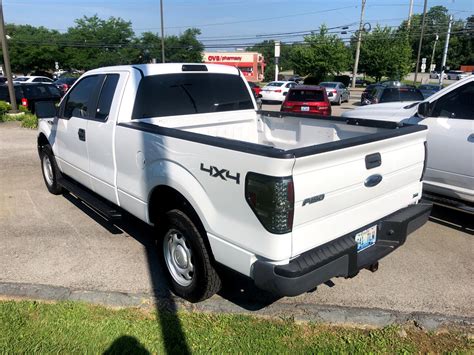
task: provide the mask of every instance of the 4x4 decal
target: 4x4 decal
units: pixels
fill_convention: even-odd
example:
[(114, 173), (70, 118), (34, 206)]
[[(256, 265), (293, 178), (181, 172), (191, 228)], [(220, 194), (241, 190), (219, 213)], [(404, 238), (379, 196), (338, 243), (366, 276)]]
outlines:
[(200, 163), (200, 170), (208, 173), (212, 177), (220, 177), (223, 181), (228, 181), (228, 179), (235, 180), (236, 184), (240, 184), (240, 173), (236, 173), (235, 175), (232, 175), (229, 170), (225, 169), (220, 169), (214, 166), (210, 166), (209, 168), (204, 167), (204, 163)]

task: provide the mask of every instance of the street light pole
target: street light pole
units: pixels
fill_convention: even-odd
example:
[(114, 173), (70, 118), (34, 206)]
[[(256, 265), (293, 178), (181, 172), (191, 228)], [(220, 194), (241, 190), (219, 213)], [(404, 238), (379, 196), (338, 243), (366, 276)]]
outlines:
[(365, 6), (366, 0), (362, 0), (362, 3), (360, 21), (358, 35), (358, 39), (356, 49), (355, 61), (354, 64), (352, 82), (352, 88), (355, 88), (356, 84), (356, 77), (358, 69), (359, 58), (360, 54), (361, 39), (363, 28), (363, 21)]
[(437, 43), (439, 39), (438, 33), (437, 35), (436, 33), (435, 41), (433, 45), (433, 49), (431, 58), (430, 63), (430, 71), (434, 70), (433, 65), (435, 52)]
[(410, 0), (409, 10), (409, 14), (407, 22), (407, 28), (409, 31), (411, 24), (411, 20), (413, 13), (413, 8), (414, 0)]
[(449, 19), (448, 29), (446, 37), (444, 50), (443, 53), (441, 68), (439, 80), (439, 86), (443, 84), (444, 77), (443, 79), (447, 57), (447, 56), (449, 45), (451, 30), (451, 29), (453, 18), (452, 14)]
[(165, 63), (165, 50), (164, 33), (164, 29), (163, 10), (163, 0), (160, 0), (160, 6), (161, 24), (161, 45), (162, 59), (162, 63)]
[(417, 81), (417, 77), (419, 69), (419, 64), (421, 53), (421, 49), (423, 40), (425, 25), (425, 21), (427, 9), (427, 0), (424, 0), (424, 7), (422, 20), (422, 24), (420, 37), (419, 41), (418, 52), (417, 57), (415, 74), (413, 84), (415, 85)]
[(11, 108), (11, 112), (14, 113), (18, 112), (18, 110), (14, 88), (13, 83), (13, 79), (11, 71), (7, 40), (5, 32), (4, 20), (3, 11), (3, 5), (2, 0), (0, 0), (0, 39), (2, 43), (2, 48), (4, 63), (5, 73), (6, 71), (7, 84), (9, 93)]

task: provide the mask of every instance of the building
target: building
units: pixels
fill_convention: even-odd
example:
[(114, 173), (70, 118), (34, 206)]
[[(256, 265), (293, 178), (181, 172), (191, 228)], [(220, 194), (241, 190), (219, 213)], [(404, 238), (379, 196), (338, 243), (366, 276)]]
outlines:
[(241, 70), (241, 71), (248, 81), (257, 82), (263, 81), (265, 65), (264, 58), (262, 54), (255, 52), (203, 52), (203, 62), (211, 64), (222, 64), (236, 67)]

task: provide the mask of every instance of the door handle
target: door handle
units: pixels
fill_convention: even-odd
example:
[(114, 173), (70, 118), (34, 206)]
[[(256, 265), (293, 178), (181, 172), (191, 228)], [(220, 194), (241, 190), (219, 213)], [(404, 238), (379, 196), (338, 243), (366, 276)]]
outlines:
[(468, 139), (468, 142), (474, 143), (474, 133), (469, 135), (467, 141)]
[(86, 133), (84, 129), (80, 128), (78, 131), (78, 136), (79, 140), (84, 141), (86, 141)]

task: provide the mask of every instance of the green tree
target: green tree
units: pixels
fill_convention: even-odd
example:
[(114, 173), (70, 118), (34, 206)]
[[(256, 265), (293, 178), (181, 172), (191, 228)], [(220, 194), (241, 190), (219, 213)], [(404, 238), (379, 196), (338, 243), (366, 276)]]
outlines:
[(406, 36), (400, 34), (396, 31), (389, 29), (391, 28), (378, 26), (370, 33), (364, 34), (362, 38), (362, 43), (360, 53), (359, 71), (365, 73), (379, 81), (384, 77), (399, 79), (403, 79), (410, 71), (412, 66), (412, 62), (411, 58), (412, 52), (410, 45)]
[(345, 46), (343, 41), (336, 35), (329, 34), (326, 26), (321, 26), (319, 32), (305, 37), (303, 45), (296, 45), (291, 52), (291, 59), (295, 71), (301, 75), (311, 75), (318, 81), (322, 81), (329, 75), (336, 75), (343, 71), (348, 69), (351, 61), (349, 49)]
[[(274, 80), (275, 76), (275, 44), (273, 40), (265, 40), (245, 49), (248, 51), (261, 53), (263, 56), (266, 64), (264, 76), (266, 81), (270, 81)], [(286, 44), (282, 43), (280, 46), (280, 50), (279, 69), (281, 71), (289, 70), (293, 69), (293, 65), (291, 57), (293, 46)]]
[(59, 47), (56, 43), (60, 40), (61, 34), (57, 31), (48, 29), (44, 27), (35, 27), (28, 25), (20, 25), (8, 24), (6, 27), (6, 32), (11, 39), (8, 40), (12, 71), (17, 73), (21, 73), (25, 75), (30, 73), (52, 71), (55, 65), (55, 61), (62, 61), (64, 57)]
[(88, 70), (102, 66), (133, 63), (138, 58), (140, 53), (139, 49), (134, 47), (134, 33), (132, 29), (131, 22), (119, 18), (111, 17), (107, 20), (100, 19), (97, 15), (90, 17), (85, 16), (79, 19), (75, 20), (76, 26), (69, 28), (64, 37), (64, 41), (67, 45), (64, 49), (67, 66), (71, 68)]

